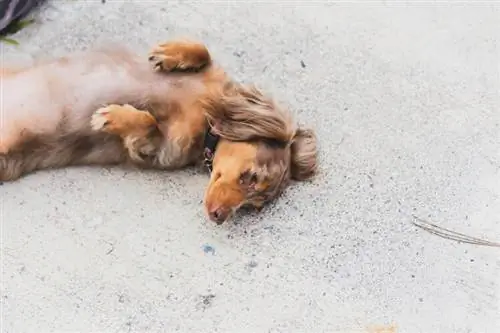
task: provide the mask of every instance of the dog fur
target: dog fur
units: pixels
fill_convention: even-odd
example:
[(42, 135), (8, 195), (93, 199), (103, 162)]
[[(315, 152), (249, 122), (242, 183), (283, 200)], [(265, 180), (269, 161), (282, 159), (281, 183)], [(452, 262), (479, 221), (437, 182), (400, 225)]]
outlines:
[(213, 167), (204, 200), (206, 212), (210, 219), (220, 224), (228, 219), (241, 206), (247, 205), (259, 208), (279, 195), (290, 179), (303, 180), (311, 178), (317, 170), (317, 145), (314, 131), (296, 126), (290, 114), (255, 87), (236, 83), (212, 59), (205, 45), (193, 41), (176, 40), (157, 45), (146, 59), (121, 47), (98, 49), (50, 60), (26, 68), (4, 68), (0, 70), (1, 109), (0, 120), (0, 181), (12, 181), (38, 170), (75, 165), (97, 165), (130, 164), (144, 168), (172, 170), (203, 162), (204, 135), (207, 130), (220, 137), (213, 161)]

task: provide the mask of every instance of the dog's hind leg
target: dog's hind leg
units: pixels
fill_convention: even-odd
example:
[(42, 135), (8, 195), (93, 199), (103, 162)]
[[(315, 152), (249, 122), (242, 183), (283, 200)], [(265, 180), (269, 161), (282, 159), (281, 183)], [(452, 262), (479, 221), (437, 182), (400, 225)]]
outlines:
[(211, 64), (211, 56), (206, 46), (200, 43), (189, 41), (179, 40), (175, 40), (160, 44), (154, 47), (149, 56), (149, 60), (155, 70), (165, 72), (198, 72)]

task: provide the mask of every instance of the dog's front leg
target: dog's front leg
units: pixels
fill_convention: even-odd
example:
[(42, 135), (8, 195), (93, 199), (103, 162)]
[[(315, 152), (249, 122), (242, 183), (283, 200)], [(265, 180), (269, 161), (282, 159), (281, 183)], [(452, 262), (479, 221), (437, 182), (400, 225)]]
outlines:
[(130, 105), (118, 105), (114, 104), (98, 109), (93, 115), (91, 121), (92, 130), (105, 132), (120, 136), (123, 140), (125, 148), (128, 150), (130, 158), (135, 162), (141, 164), (151, 164), (163, 141), (163, 135), (159, 129), (157, 121), (149, 112), (145, 111), (139, 110)]

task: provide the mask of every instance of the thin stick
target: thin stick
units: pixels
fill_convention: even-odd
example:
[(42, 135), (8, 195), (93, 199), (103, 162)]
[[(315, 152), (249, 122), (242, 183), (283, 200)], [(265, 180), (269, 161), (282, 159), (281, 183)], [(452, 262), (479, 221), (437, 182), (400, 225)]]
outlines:
[(415, 215), (412, 215), (416, 221), (411, 221), (414, 225), (428, 232), (444, 238), (461, 242), (478, 245), (496, 247), (500, 247), (500, 243), (486, 240), (475, 237), (470, 236), (441, 227), (427, 221)]

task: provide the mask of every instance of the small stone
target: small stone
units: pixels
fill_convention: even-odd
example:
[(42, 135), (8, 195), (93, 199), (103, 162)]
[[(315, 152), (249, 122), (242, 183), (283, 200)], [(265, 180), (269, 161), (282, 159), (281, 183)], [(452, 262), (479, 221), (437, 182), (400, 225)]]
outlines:
[(209, 254), (207, 253), (212, 253), (210, 254), (215, 255), (215, 248), (210, 245), (206, 244), (202, 246), (204, 253)]
[(258, 263), (255, 261), (251, 260), (248, 264), (248, 267), (253, 268), (257, 267)]

